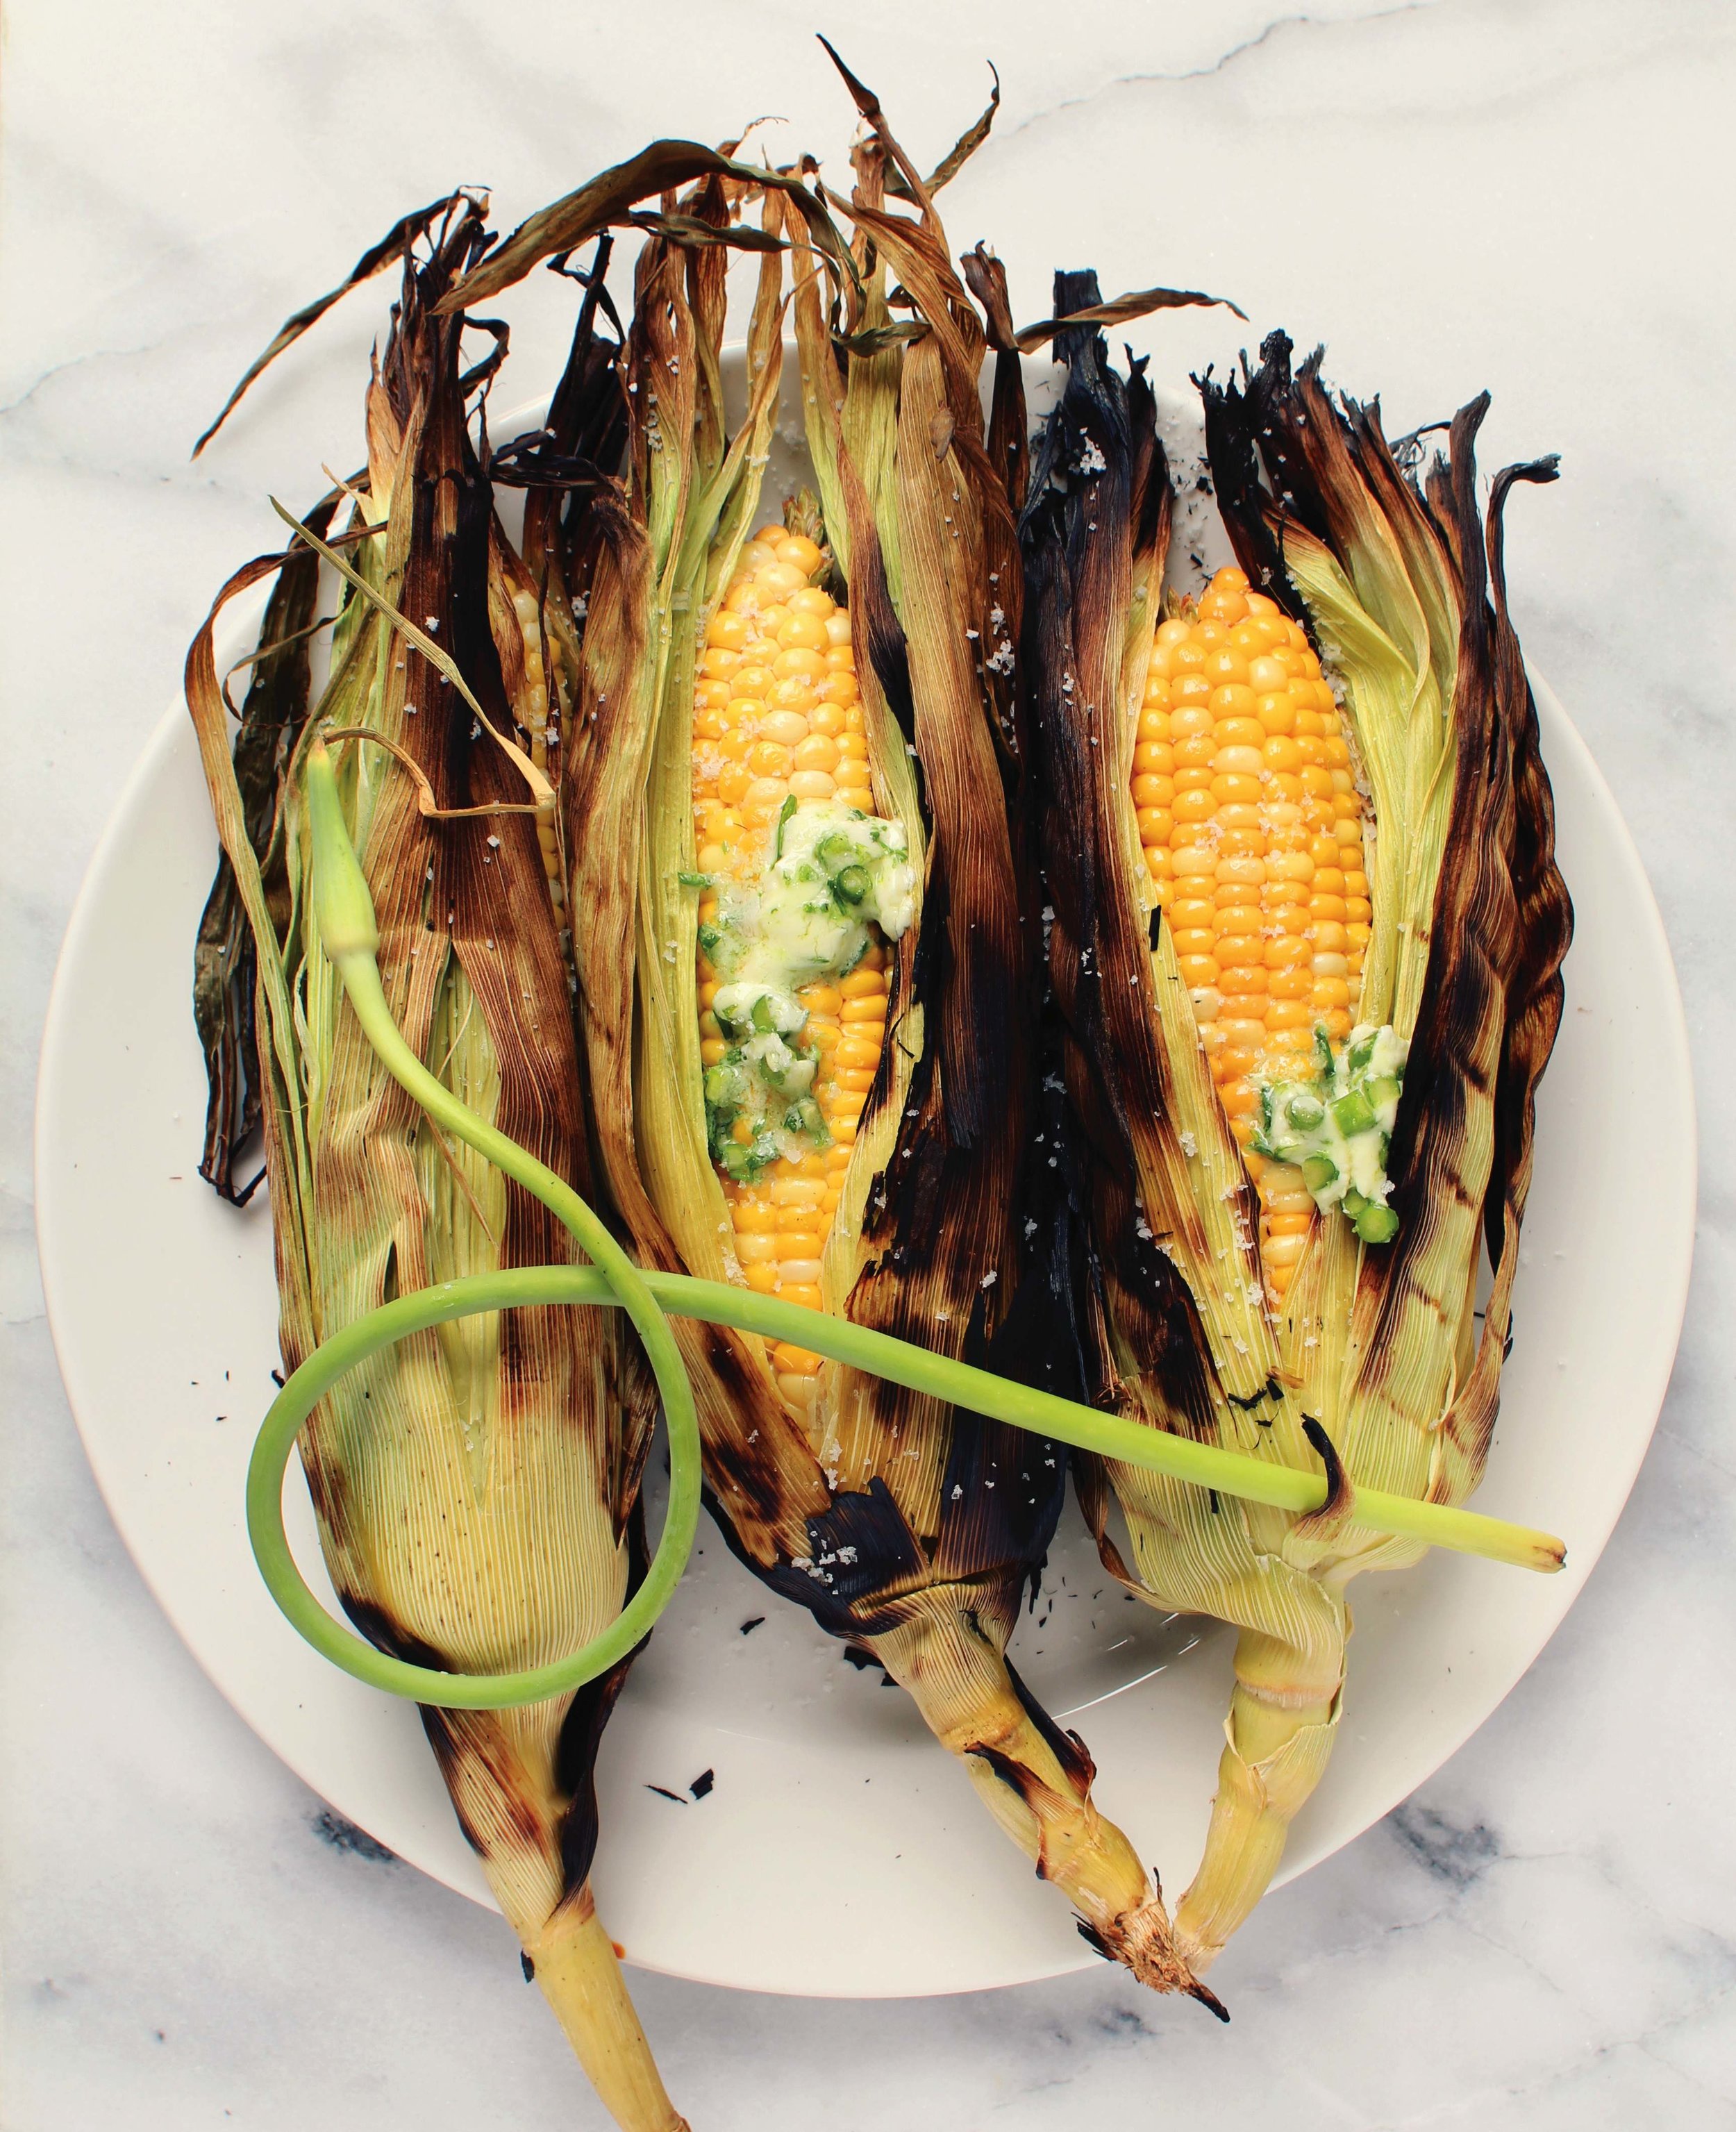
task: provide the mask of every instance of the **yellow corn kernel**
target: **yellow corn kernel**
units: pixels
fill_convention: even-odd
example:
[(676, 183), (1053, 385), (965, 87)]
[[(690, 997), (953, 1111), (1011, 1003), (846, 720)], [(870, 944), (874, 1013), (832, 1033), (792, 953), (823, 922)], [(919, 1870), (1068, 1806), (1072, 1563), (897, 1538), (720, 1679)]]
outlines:
[[(794, 766), (800, 771), (832, 772), (840, 761), (840, 751), (836, 740), (823, 732), (807, 732), (795, 744), (794, 758)], [(782, 740), (785, 736), (780, 732), (774, 737)]]
[(811, 578), (824, 559), (818, 546), (808, 536), (775, 528), (776, 537), (774, 550), (779, 562), (798, 569), (803, 582)]

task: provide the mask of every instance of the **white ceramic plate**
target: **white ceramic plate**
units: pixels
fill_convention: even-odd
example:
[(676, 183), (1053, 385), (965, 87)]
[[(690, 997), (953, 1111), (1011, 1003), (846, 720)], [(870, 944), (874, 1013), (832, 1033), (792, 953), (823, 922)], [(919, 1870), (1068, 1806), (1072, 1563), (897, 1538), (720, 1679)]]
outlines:
[[(50, 1315), (72, 1407), (105, 1499), (147, 1582), (209, 1676), (255, 1731), (332, 1806), (405, 1858), (480, 1903), (491, 1899), (453, 1818), (413, 1708), (366, 1689), (314, 1655), (280, 1618), (254, 1571), (242, 1528), (243, 1472), (276, 1359), (268, 1208), (223, 1206), (196, 1176), (205, 1089), (190, 1014), (191, 945), (217, 851), (189, 723), (178, 703), (156, 732), (98, 849), (69, 930), (47, 1021), (38, 1120), (39, 1233)], [(1536, 1168), (1500, 1424), (1480, 1507), (1561, 1534), (1569, 1566), (1554, 1579), (1439, 1553), (1409, 1573), (1359, 1582), (1345, 1720), (1329, 1774), (1296, 1824), (1281, 1879), (1307, 1870), (1402, 1801), (1491, 1713), (1542, 1648), (1593, 1567), (1628, 1495), (1662, 1400), (1686, 1298), (1694, 1210), (1694, 1120), (1682, 1011), (1658, 911), (1611, 794), (1552, 694), (1539, 687), (1544, 744), (1556, 795), (1562, 863), (1579, 914), (1560, 1044), (1540, 1094)], [(841, 1995), (923, 1995), (1030, 1981), (1088, 1964), (1064, 1902), (1031, 1876), (905, 1702), (740, 1568), (707, 1524), (695, 1564), (633, 1674), (602, 1749), (598, 1905), (634, 1962), (691, 1977), (759, 1990)], [(1099, 1801), (1178, 1891), (1199, 1856), (1215, 1776), (1230, 1659), (1225, 1632), (1162, 1620), (1105, 1577), (1070, 1504), (1037, 1607), (1019, 1628), (1011, 1655), (1052, 1712), (1084, 1732), (1100, 1765)], [(1221, 531), (1177, 468), (1187, 507), (1175, 556), (1223, 554)], [(303, 1568), (331, 1602), (304, 1490), (292, 1480), (285, 1499)], [(1596, 1160), (1641, 1102), (1652, 1124), (1645, 1165)], [(1191, 395), (1166, 401), (1166, 428), (1177, 455), (1198, 449)], [(257, 606), (218, 644), (220, 664), (251, 644)], [(800, 446), (786, 439), (770, 478), (789, 486)], [(715, 1785), (698, 1801), (686, 1789), (708, 1769)]]

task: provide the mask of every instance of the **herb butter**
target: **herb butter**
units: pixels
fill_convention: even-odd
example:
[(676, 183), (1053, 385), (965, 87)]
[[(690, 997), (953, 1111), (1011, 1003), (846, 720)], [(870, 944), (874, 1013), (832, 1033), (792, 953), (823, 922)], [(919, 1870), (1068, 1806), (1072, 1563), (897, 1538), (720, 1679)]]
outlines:
[(1323, 1213), (1340, 1207), (1364, 1243), (1388, 1243), (1398, 1232), (1398, 1217), (1386, 1203), (1393, 1187), (1385, 1169), (1409, 1046), (1391, 1027), (1362, 1025), (1353, 1030), (1343, 1048), (1335, 1052), (1323, 1030), (1316, 1030), (1316, 1073), (1309, 1079), (1264, 1082), (1259, 1085), (1259, 1125), (1249, 1145), (1258, 1155), (1297, 1167), (1316, 1205)]
[[(721, 980), (711, 1009), (729, 1049), (704, 1076), (707, 1132), (713, 1158), (730, 1175), (745, 1182), (776, 1160), (829, 1144), (830, 1134), (811, 1092), (818, 1059), (800, 1040), (808, 1016), (797, 996), (799, 988), (847, 975), (867, 951), (872, 924), (889, 939), (897, 939), (914, 920), (917, 884), (904, 825), (834, 801), (798, 802), (787, 800), (774, 832), (771, 856), (755, 881), (716, 877), (717, 918), (700, 929), (699, 944)], [(734, 1128), (742, 1119), (751, 1130), (745, 1145)]]

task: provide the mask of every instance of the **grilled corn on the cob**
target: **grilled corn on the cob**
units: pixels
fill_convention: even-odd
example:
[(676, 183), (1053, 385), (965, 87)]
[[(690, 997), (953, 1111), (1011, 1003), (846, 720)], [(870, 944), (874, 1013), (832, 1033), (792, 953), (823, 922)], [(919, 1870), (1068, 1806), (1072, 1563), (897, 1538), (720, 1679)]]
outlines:
[[(575, 737), (561, 766), (580, 1010), (605, 1175), (645, 1265), (759, 1284), (989, 1366), (1043, 1376), (1045, 1270), (1025, 1260), (1037, 906), (1008, 706), (1019, 593), (1014, 511), (997, 468), (1017, 462), (1016, 358), (1005, 357), (990, 463), (977, 391), (984, 327), (950, 263), (929, 194), (873, 109), (859, 165), (853, 260), (813, 193), (714, 160), (641, 253), (626, 361), (626, 468), (572, 511), (563, 569), (585, 613), (567, 655)], [(966, 1767), (998, 1819), (1077, 1905), (1091, 1938), (1156, 1983), (1192, 1985), (1169, 1951), (1168, 1918), (1144, 1867), (1091, 1803), (1089, 1757), (1033, 1705), (1003, 1656), (1022, 1588), (1041, 1560), (1059, 1509), (1063, 1463), (1054, 1447), (756, 1336), (683, 1323), (714, 1504), (743, 1559), (830, 1630), (878, 1655)], [(780, 324), (777, 254), (766, 255), (749, 339), (749, 413), (728, 439), (718, 385), (720, 242), (756, 189), (768, 229), (794, 249), (798, 335), (821, 520), (747, 541), (777, 388)], [(825, 876), (851, 963), (820, 953), (784, 983), (743, 944), (740, 923), (780, 862), (779, 829)], [(594, 187), (529, 226), (477, 286), (490, 290), (592, 225)], [(888, 266), (920, 307), (916, 326), (892, 321), (885, 300)], [(843, 613), (814, 577), (822, 532), (849, 598)], [(840, 372), (824, 314), (832, 296), (845, 305), (851, 351)], [(889, 211), (880, 180), (890, 158), (918, 214)], [(893, 870), (908, 869), (909, 915), (893, 911)], [(737, 954), (712, 938), (736, 924)]]
[[(332, 1581), (356, 1625), (395, 1655), (446, 1671), (494, 1673), (558, 1659), (600, 1633), (618, 1614), (644, 1550), (637, 1495), (652, 1416), (643, 1363), (611, 1312), (512, 1311), (420, 1334), (348, 1373), (308, 1424), (302, 1452)], [(319, 723), (369, 738), (343, 741), (342, 801), (378, 914), (380, 969), (395, 1016), (412, 1049), (460, 1099), (588, 1192), (587, 1139), (560, 928), (561, 873), (551, 816), (525, 806), (528, 761), (487, 737), (446, 677), (360, 596), (341, 612)], [(257, 981), (257, 1054), (287, 1365), (391, 1296), (462, 1274), (572, 1256), (565, 1232), (496, 1169), (446, 1140), (379, 1067), (344, 999), (313, 920), (301, 759), (314, 734), (274, 763), (271, 804), (245, 809), (231, 761), (208, 623), (188, 657), (188, 693), (229, 872), (247, 917)], [(487, 242), (479, 209), (463, 195), (429, 214), (431, 257), (406, 259), (395, 324), (367, 399), (368, 467), (350, 531), (361, 573), (381, 598), (450, 651), (497, 729), (517, 723), (548, 751), (542, 636), (493, 516), (487, 480), (468, 441), (456, 319), (435, 318), (431, 308)], [(597, 1831), (593, 1759), (626, 1664), (573, 1695), (517, 1709), (422, 1712), (455, 1809), (535, 1975), (607, 2107), (629, 2132), (679, 2132), (588, 1888)], [(277, 567), (271, 557), (238, 574), (223, 597)]]
[[(1281, 338), (1244, 387), (1206, 393), (1212, 478), (1241, 566), (1160, 622), (1171, 492), (1144, 374), (1116, 376), (1094, 334), (1063, 336), (1070, 382), (1043, 444), (1026, 527), (1030, 627), (1047, 771), (1053, 968), (1069, 1033), (1068, 1088), (1092, 1151), (1095, 1270), (1088, 1371), (1104, 1398), (1148, 1422), (1297, 1465), (1324, 1459), (1333, 1490), (1324, 1509), (1302, 1518), (1196, 1493), (1121, 1466), (1081, 1460), (1081, 1492), (1108, 1566), (1158, 1606), (1213, 1614), (1239, 1626), (1235, 1688), (1205, 1859), (1177, 1914), (1180, 1947), (1196, 1972), (1211, 1962), (1270, 1880), (1290, 1822), (1325, 1768), (1340, 1711), (1350, 1577), (1415, 1559), (1414, 1546), (1357, 1529), (1356, 1484), (1458, 1504), (1479, 1478), (1492, 1426), (1529, 1166), (1533, 1094), (1558, 1023), (1571, 910), (1553, 860), (1551, 800), (1499, 569), (1499, 480), (1487, 536), (1475, 507), (1471, 450), (1481, 402), (1454, 423), (1449, 454), (1418, 485), (1394, 461), (1371, 411), (1329, 401), (1312, 363), (1293, 381)], [(1495, 1285), (1480, 1335), (1471, 1308), (1485, 1232)], [(1096, 284), (1062, 276), (1056, 311), (1081, 309)], [(1124, 1511), (1133, 1558), (1124, 1560), (1108, 1529), (1110, 1490)]]

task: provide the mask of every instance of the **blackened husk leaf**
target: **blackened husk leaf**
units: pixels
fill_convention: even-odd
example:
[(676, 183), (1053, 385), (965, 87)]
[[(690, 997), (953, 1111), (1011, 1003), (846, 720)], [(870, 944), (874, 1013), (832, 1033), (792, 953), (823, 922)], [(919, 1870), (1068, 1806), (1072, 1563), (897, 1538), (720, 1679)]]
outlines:
[[(1504, 564), (1504, 509), (1514, 483), (1553, 482), (1559, 463), (1552, 458), (1502, 470), (1491, 486), (1486, 533), (1497, 631), (1495, 654), (1499, 683), (1509, 706), (1517, 814), (1513, 876), (1523, 950), (1509, 988), (1507, 1030), (1497, 1096), (1497, 1160), (1484, 1224), (1490, 1263), (1502, 1263), (1508, 1225), (1521, 1217), (1528, 1182), (1537, 1086), (1557, 1030), (1562, 1007), (1561, 968), (1571, 939), (1574, 915), (1556, 866), (1552, 795), (1542, 761), (1535, 703), (1508, 615)], [(1525, 708), (1516, 708), (1522, 690)]]
[[(925, 190), (931, 196), (949, 183), (989, 137), (1000, 101), (1000, 85), (997, 71), (990, 62), (992, 83), (990, 98), (981, 114), (959, 138), (925, 180)], [(917, 193), (899, 174), (895, 173), (886, 180), (885, 190), (888, 196), (914, 201)]]
[(822, 249), (842, 271), (848, 271), (831, 223), (807, 186), (787, 174), (741, 163), (693, 141), (664, 140), (655, 143), (528, 218), (489, 257), (477, 264), (443, 300), (442, 310), (448, 314), (494, 295), (524, 276), (542, 260), (579, 248), (610, 227), (627, 224), (641, 201), (669, 194), (693, 180), (715, 175), (779, 191), (793, 205)]
[[(253, 941), (228, 857), (223, 853), (199, 922), (194, 950), (194, 1011), (207, 1076), (208, 1099), (200, 1174), (233, 1204), (245, 1204), (265, 1173), (261, 1168), (243, 1185), (237, 1169), (261, 1122), (261, 1096), (256, 1077), (255, 996), (257, 967)], [(289, 920), (289, 894), (281, 847), (275, 845), (282, 778), (308, 714), (310, 680), (309, 627), (317, 609), (319, 559), (312, 550), (299, 547), (279, 572), (266, 610), (233, 752), (249, 843), (260, 862), (270, 906), (280, 933)], [(317, 534), (327, 532), (341, 497), (335, 491), (321, 500), (305, 521)]]
[[(1153, 629), (1171, 518), (1171, 484), (1143, 364), (1125, 378), (1110, 366), (1103, 338), (1090, 326), (1069, 328), (1058, 348), (1069, 369), (1063, 396), (1038, 444), (1023, 530), (1026, 575), (1025, 662), (1040, 735), (1051, 921), (1048, 960), (1065, 1034), (1066, 1072), (1072, 1105), (1091, 1150), (1095, 1276), (1101, 1301), (1086, 1322), (1097, 1335), (1091, 1369), (1095, 1396), (1148, 1384), (1151, 1419), (1204, 1438), (1212, 1436), (1221, 1395), (1216, 1369), (1182, 1267), (1218, 1268), (1221, 1247), (1179, 1179), (1188, 1174), (1177, 1115), (1176, 1073), (1153, 1005), (1153, 939), (1122, 819), (1123, 655), (1130, 629)], [(1095, 276), (1057, 275), (1057, 312), (1094, 307)], [(1145, 601), (1129, 612), (1129, 589), (1144, 582)]]
[[(1244, 319), (1246, 315), (1234, 302), (1200, 291), (1158, 287), (1128, 292), (1105, 302), (1095, 299), (1018, 331), (1013, 344), (1022, 353), (1030, 353), (1064, 333), (1093, 326), (1120, 324), (1172, 309), (1222, 306)], [(1068, 277), (1088, 281), (1096, 288), (1096, 275)]]
[[(559, 705), (563, 713), (577, 703), (580, 691), (580, 661), (588, 589), (585, 550), (592, 500), (619, 474), (629, 426), (621, 369), (621, 325), (605, 281), (614, 240), (607, 233), (599, 238), (589, 269), (578, 269), (559, 259), (550, 264), (584, 290), (568, 355), (542, 430), (502, 446), (490, 464), (491, 477), (496, 484), (522, 485), (527, 492), (521, 551), (525, 565), (540, 598), (544, 624), (556, 648), (559, 668)], [(616, 327), (614, 339), (602, 332), (600, 320)]]
[[(1022, 579), (1016, 521), (1026, 500), (1029, 462), (1029, 428), (1022, 363), (1013, 340), (1005, 272), (1003, 264), (981, 243), (961, 261), (966, 284), (984, 310), (987, 344), (995, 351), (990, 415), (985, 443), (986, 458), (1009, 509), (985, 523), (988, 579), (995, 593), (985, 644), (984, 674), (995, 708), (996, 739), (1010, 761), (1003, 766), (1013, 803), (1015, 843), (1035, 832), (1035, 784), (1030, 772), (1029, 695), (1014, 686), (1014, 658)], [(1033, 856), (1018, 866), (1021, 880), (1035, 886), (1041, 872)], [(1023, 801), (1012, 796), (1021, 760), (1024, 764)]]
[(1442, 1422), (1429, 1489), (1431, 1500), (1461, 1502), (1481, 1479), (1493, 1434), (1532, 1155), (1536, 1091), (1558, 1032), (1565, 996), (1561, 968), (1572, 936), (1573, 909), (1555, 859), (1553, 795), (1539, 747), (1536, 708), (1507, 608), (1503, 559), (1503, 511), (1513, 478), (1552, 478), (1554, 468), (1510, 469), (1494, 485), (1486, 535), (1476, 506), (1473, 442), (1487, 396), (1454, 420), (1449, 468), (1431, 475), (1430, 503), (1450, 521), (1464, 583), (1465, 609), (1455, 717), (1460, 734), (1458, 775), (1434, 919), (1429, 970), (1405, 1088), (1421, 1081), (1420, 1101), (1395, 1129), (1395, 1199), (1414, 1205), (1460, 1175), (1451, 1165), (1452, 1142), (1465, 1091), (1481, 1096), (1487, 1075), (1494, 1080), (1494, 1147), (1484, 1183), (1482, 1217), (1494, 1279), (1475, 1366)]

